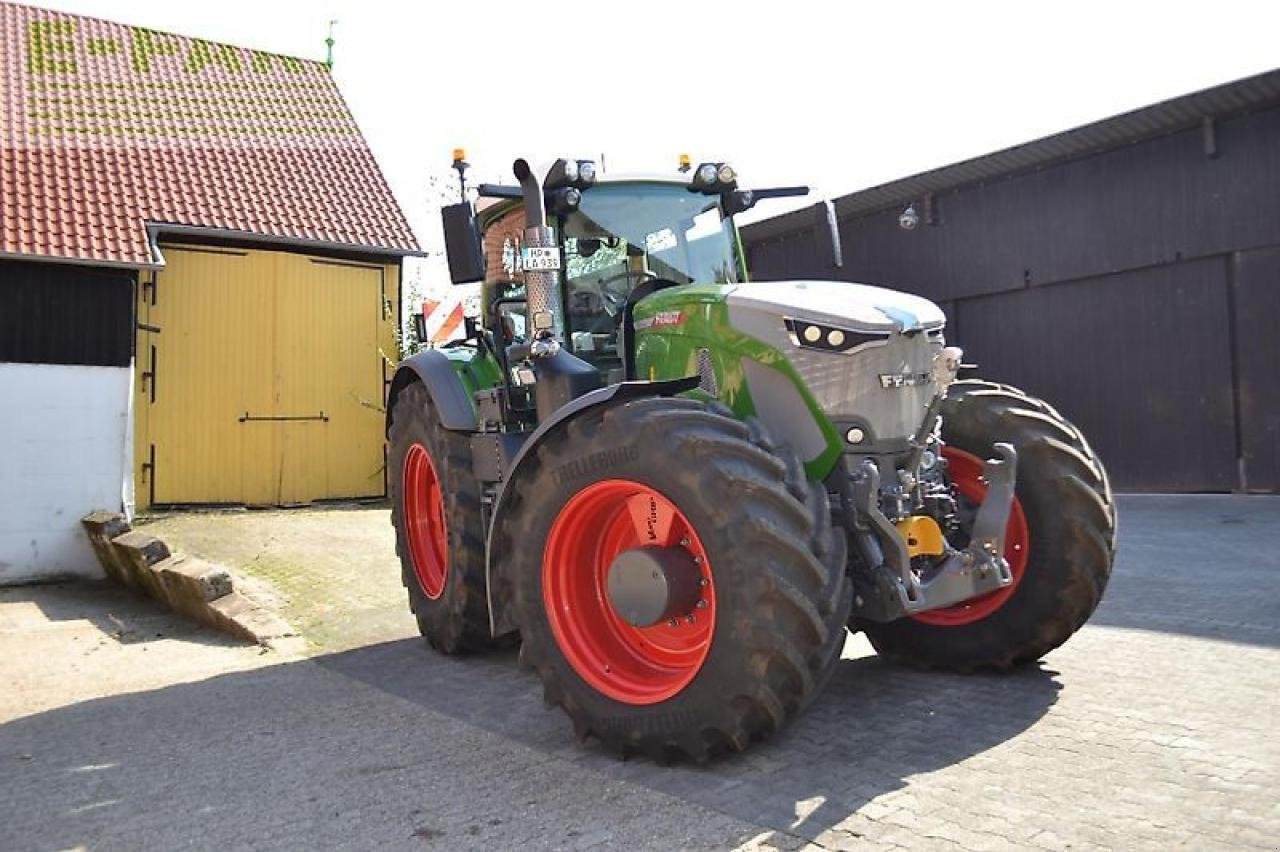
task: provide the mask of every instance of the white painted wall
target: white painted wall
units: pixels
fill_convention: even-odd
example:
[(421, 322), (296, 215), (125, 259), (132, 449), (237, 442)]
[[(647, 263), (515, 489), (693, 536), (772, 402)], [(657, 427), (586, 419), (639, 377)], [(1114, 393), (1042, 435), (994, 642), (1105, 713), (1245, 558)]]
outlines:
[(0, 586), (36, 579), (72, 576), (102, 576), (79, 520), (91, 510), (121, 510), (130, 445), (129, 408), (132, 370), (128, 368), (0, 363)]

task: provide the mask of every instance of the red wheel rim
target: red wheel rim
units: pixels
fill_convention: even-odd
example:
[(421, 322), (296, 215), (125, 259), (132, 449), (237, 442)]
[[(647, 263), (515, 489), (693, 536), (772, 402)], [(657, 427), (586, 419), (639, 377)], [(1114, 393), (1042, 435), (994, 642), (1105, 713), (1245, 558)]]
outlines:
[[(633, 705), (654, 704), (676, 695), (694, 679), (711, 648), (716, 616), (714, 584), (706, 552), (689, 520), (670, 500), (652, 488), (630, 480), (606, 480), (591, 485), (574, 495), (559, 512), (549, 533), (544, 552), (542, 575), (544, 606), (556, 641), (573, 669), (595, 690), (617, 701)], [(687, 615), (648, 627), (635, 627), (619, 616), (610, 603), (606, 587), (608, 569), (615, 556), (625, 550), (644, 546), (684, 548), (700, 567), (703, 583), (700, 603)]]
[[(1029, 534), (1027, 520), (1019, 499), (1015, 496), (1012, 503), (1009, 521), (1006, 530), (1005, 558), (1013, 578), (1012, 584), (1004, 588), (959, 604), (914, 615), (915, 620), (935, 626), (961, 626), (981, 620), (999, 610), (1012, 596), (1024, 576), (1029, 554)], [(978, 456), (944, 445), (943, 454), (947, 461), (948, 478), (964, 498), (979, 504), (985, 497), (988, 486), (980, 480), (984, 463)]]
[(402, 489), (404, 521), (413, 568), (423, 593), (430, 599), (438, 599), (443, 593), (447, 577), (447, 531), (443, 496), (439, 479), (430, 455), (420, 443), (414, 443), (407, 452), (404, 460)]

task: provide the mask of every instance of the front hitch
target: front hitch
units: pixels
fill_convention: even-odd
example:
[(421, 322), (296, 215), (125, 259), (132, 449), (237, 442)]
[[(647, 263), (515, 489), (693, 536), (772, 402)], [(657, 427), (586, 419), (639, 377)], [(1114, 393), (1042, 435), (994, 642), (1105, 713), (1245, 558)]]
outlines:
[(975, 518), (969, 544), (961, 551), (947, 546), (944, 560), (934, 568), (919, 574), (912, 568), (906, 543), (894, 525), (882, 512), (879, 505), (880, 479), (878, 468), (868, 459), (852, 475), (852, 495), (856, 510), (869, 524), (879, 543), (883, 562), (872, 569), (874, 587), (860, 589), (855, 599), (855, 611), (862, 617), (876, 621), (891, 621), (903, 616), (953, 605), (1007, 587), (1013, 583), (1013, 576), (1004, 557), (1005, 537), (1016, 484), (1017, 453), (1010, 443), (997, 443), (994, 448), (998, 457), (985, 461), (983, 476), (988, 484), (988, 490)]

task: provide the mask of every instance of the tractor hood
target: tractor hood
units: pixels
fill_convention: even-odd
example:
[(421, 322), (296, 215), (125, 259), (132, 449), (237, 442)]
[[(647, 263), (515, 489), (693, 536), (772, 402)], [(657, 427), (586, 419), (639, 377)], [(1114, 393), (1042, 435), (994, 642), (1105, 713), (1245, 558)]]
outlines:
[(731, 314), (746, 314), (756, 317), (771, 316), (804, 319), (861, 332), (885, 334), (939, 329), (945, 325), (945, 316), (937, 305), (924, 298), (875, 286), (832, 281), (804, 280), (745, 284), (734, 288), (726, 298)]

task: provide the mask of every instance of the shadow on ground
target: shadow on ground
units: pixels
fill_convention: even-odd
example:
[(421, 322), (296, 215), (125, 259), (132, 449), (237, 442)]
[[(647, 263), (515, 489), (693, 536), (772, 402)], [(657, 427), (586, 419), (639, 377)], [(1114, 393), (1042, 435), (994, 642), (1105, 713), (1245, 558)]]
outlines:
[(404, 640), (147, 692), (94, 700), (10, 722), (0, 728), (0, 795), (10, 816), (0, 824), (0, 848), (70, 848), (80, 844), (140, 847), (198, 838), (201, 846), (235, 842), (275, 848), (325, 836), (324, 846), (357, 836), (367, 846), (438, 837), (449, 848), (517, 845), (503, 820), (518, 821), (531, 844), (570, 844), (604, 825), (611, 843), (648, 847), (660, 839), (646, 832), (628, 837), (626, 823), (639, 810), (659, 819), (667, 796), (734, 818), (738, 836), (698, 836), (696, 819), (687, 840), (701, 846), (740, 842), (764, 829), (811, 839), (879, 795), (902, 788), (910, 776), (954, 764), (1013, 737), (1039, 719), (1055, 701), (1059, 688), (1052, 671), (1036, 667), (1011, 676), (952, 677), (905, 672), (868, 657), (843, 661), (826, 692), (784, 735), (747, 753), (706, 766), (661, 767), (643, 760), (623, 762), (574, 740), (566, 717), (543, 707), (535, 678), (517, 669), (513, 653), (453, 661), (429, 653), (418, 640)]
[(51, 622), (87, 621), (106, 637), (122, 644), (142, 643), (158, 638), (168, 637), (211, 647), (243, 647), (243, 641), (213, 631), (181, 615), (162, 608), (138, 590), (121, 586), (113, 582), (76, 580), (0, 588), (0, 604), (28, 605), (38, 610), (43, 620)]
[[(83, 845), (106, 848), (361, 846), (366, 847), (512, 848), (521, 846), (724, 847), (771, 829), (781, 844), (818, 836), (876, 798), (904, 789), (912, 777), (972, 760), (1029, 729), (1055, 705), (1060, 687), (1054, 672), (1040, 665), (1009, 675), (954, 676), (908, 672), (863, 655), (842, 661), (824, 695), (782, 736), (742, 755), (707, 766), (660, 767), (641, 759), (625, 763), (575, 742), (563, 713), (544, 709), (535, 678), (518, 670), (512, 652), (452, 661), (428, 652), (418, 639), (405, 639), (141, 693), (112, 696), (37, 714), (0, 726), (0, 849), (65, 848)], [(1279, 647), (1280, 567), (1275, 550), (1260, 545), (1280, 533), (1274, 498), (1122, 498), (1121, 551), (1111, 586), (1092, 623), (1212, 638), (1265, 647)], [(94, 601), (72, 599), (47, 605), (51, 619), (94, 617)]]
[[(661, 766), (645, 759), (620, 760), (602, 750), (597, 742), (579, 743), (572, 736), (567, 717), (544, 706), (536, 678), (521, 671), (512, 676), (516, 654), (460, 661), (446, 674), (448, 689), (436, 678), (412, 674), (421, 664), (412, 640), (317, 659), (316, 664), (413, 703), (481, 727), (502, 736), (608, 774), (760, 826), (811, 839), (851, 815), (869, 800), (904, 787), (908, 777), (956, 764), (1016, 736), (1040, 719), (1056, 701), (1060, 686), (1053, 671), (1039, 665), (1006, 675), (957, 676), (914, 672), (887, 664), (874, 655), (842, 660), (825, 691), (806, 712), (780, 736), (745, 752), (704, 765)], [(506, 684), (494, 705), (487, 696), (499, 680)], [(407, 664), (403, 677), (390, 673)]]

